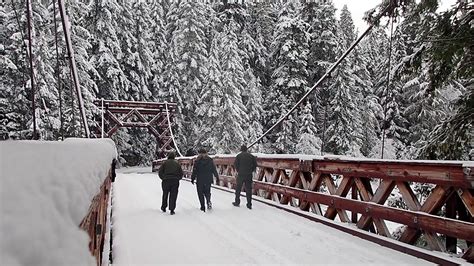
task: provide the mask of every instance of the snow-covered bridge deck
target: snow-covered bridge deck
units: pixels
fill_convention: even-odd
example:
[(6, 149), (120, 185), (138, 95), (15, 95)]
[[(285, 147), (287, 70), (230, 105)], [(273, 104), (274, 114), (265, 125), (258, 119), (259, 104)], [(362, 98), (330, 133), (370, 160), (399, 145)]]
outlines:
[(118, 173), (114, 186), (113, 197), (113, 265), (164, 264), (214, 264), (365, 264), (383, 265), (390, 264), (428, 264), (428, 262), (356, 237), (329, 227), (277, 209), (255, 201), (253, 211), (243, 207), (237, 208), (232, 206), (233, 194), (215, 189), (211, 191), (214, 209), (210, 212), (203, 213), (199, 208), (195, 187), (188, 182), (181, 182), (179, 190), (176, 215), (161, 212), (161, 183), (156, 173), (147, 172), (135, 173)]

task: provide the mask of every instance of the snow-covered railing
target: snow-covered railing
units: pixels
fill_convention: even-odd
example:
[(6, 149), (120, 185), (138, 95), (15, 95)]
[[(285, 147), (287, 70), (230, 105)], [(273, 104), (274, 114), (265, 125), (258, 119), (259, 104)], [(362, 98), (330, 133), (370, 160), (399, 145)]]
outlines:
[[(110, 178), (112, 174), (112, 161), (117, 155), (115, 144), (109, 139), (92, 140), (84, 139), (68, 139), (61, 142), (37, 141), (8, 141), (0, 142), (0, 166), (1, 171), (0, 182), (1, 193), (0, 246), (1, 265), (101, 265), (101, 251), (104, 244), (104, 239)], [(84, 228), (90, 235), (83, 231), (80, 227)]]
[(104, 260), (103, 255), (104, 245), (107, 245), (105, 236), (107, 225), (108, 210), (111, 187), (112, 180), (115, 178), (115, 160), (113, 160), (109, 171), (104, 181), (100, 187), (99, 193), (95, 195), (92, 201), (87, 214), (78, 226), (88, 233), (89, 237), (89, 250), (96, 259), (97, 265), (101, 265)]
[[(428, 249), (445, 252), (458, 253), (460, 248), (464, 259), (474, 263), (473, 245), (474, 239), (474, 163), (458, 161), (418, 161), (376, 160), (335, 156), (327, 157), (288, 155), (271, 155), (257, 154), (258, 168), (254, 180), (253, 194), (266, 199), (314, 213), (332, 220), (337, 219), (342, 222), (355, 224), (358, 228), (406, 243), (414, 244), (418, 241), (426, 241)], [(214, 160), (220, 175), (220, 186), (234, 189), (235, 181), (234, 156), (215, 156)], [(180, 158), (180, 162), (189, 176), (194, 158)], [(153, 169), (155, 172), (161, 161), (154, 161)]]

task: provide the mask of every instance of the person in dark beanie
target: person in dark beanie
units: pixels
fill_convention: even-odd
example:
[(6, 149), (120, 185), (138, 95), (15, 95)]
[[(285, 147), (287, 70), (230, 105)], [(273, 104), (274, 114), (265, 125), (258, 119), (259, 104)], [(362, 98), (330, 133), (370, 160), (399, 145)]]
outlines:
[(176, 155), (173, 151), (168, 154), (168, 159), (160, 165), (158, 172), (160, 179), (162, 179), (162, 190), (163, 192), (161, 210), (165, 213), (168, 206), (168, 197), (169, 199), (169, 206), (170, 214), (173, 215), (175, 214), (176, 203), (178, 192), (179, 185), (179, 181), (183, 176), (183, 171), (181, 166), (177, 160), (175, 160)]
[(211, 196), (211, 185), (213, 182), (213, 176), (217, 177), (216, 178), (216, 182), (219, 183), (219, 176), (217, 172), (216, 167), (212, 159), (208, 155), (206, 149), (199, 149), (199, 154), (197, 158), (194, 163), (191, 179), (193, 185), (196, 179), (196, 185), (198, 197), (200, 202), (200, 210), (206, 212), (205, 203), (206, 199), (208, 210), (212, 209)]
[(247, 201), (247, 205), (246, 205), (248, 209), (252, 209), (252, 184), (253, 180), (252, 179), (253, 173), (256, 169), (257, 165), (256, 157), (249, 153), (246, 145), (242, 145), (240, 150), (242, 151), (236, 157), (234, 164), (235, 169), (237, 172), (237, 183), (235, 193), (235, 200), (232, 204), (238, 208), (240, 204), (240, 195), (242, 187), (245, 183), (245, 188)]

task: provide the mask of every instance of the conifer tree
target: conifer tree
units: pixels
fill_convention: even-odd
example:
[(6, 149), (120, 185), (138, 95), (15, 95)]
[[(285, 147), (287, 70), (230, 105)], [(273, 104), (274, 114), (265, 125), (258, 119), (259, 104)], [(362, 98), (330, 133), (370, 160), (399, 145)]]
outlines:
[(169, 46), (170, 51), (167, 70), (165, 74), (166, 80), (165, 84), (172, 98), (181, 99), (178, 102), (178, 130), (177, 134), (178, 141), (187, 147), (193, 145), (196, 139), (196, 120), (194, 115), (194, 111), (206, 77), (207, 73), (208, 50), (206, 36), (207, 21), (204, 18), (205, 7), (203, 3), (190, 1), (182, 1), (177, 8), (175, 22), (174, 26), (171, 25), (167, 27), (174, 30), (171, 34), (171, 38)]
[(317, 130), (315, 121), (312, 110), (311, 104), (308, 100), (301, 114), (301, 119), (300, 117), (301, 122), (299, 135), (300, 135), (298, 142), (296, 146), (296, 152), (302, 154), (319, 155), (321, 150), (321, 140), (317, 136)]
[[(337, 40), (336, 35), (337, 27), (337, 23), (335, 15), (336, 9), (331, 1), (304, 1), (301, 13), (301, 17), (309, 26), (307, 30), (310, 36), (309, 45), (309, 52), (307, 61), (308, 79), (308, 86), (312, 86), (322, 77), (329, 67), (336, 59)], [(325, 121), (328, 119), (328, 105), (330, 101), (331, 91), (328, 90), (328, 85), (333, 81), (329, 80), (322, 84), (314, 93), (310, 95), (312, 106), (317, 124), (322, 125), (318, 129), (318, 136), (322, 139)]]
[(239, 52), (237, 35), (235, 34), (237, 26), (235, 22), (231, 21), (224, 27), (223, 32), (219, 33), (213, 41), (211, 49), (211, 55), (209, 71), (211, 79), (208, 82), (200, 102), (201, 104), (198, 109), (198, 114), (203, 117), (200, 134), (208, 140), (202, 140), (201, 144), (210, 147), (212, 151), (220, 153), (226, 153), (237, 152), (239, 148), (246, 140), (246, 133), (242, 127), (249, 122), (246, 108), (242, 101), (242, 91), (245, 85), (244, 70)]
[[(360, 156), (363, 136), (362, 131), (361, 108), (362, 97), (360, 80), (354, 68), (354, 54), (346, 58), (340, 65), (336, 71), (330, 87), (331, 94), (334, 95), (330, 103), (330, 114), (328, 117), (328, 127), (325, 133), (327, 140), (328, 138), (326, 151), (341, 155), (345, 154), (355, 156)], [(355, 38), (354, 25), (350, 13), (345, 6), (341, 12), (341, 16), (338, 29), (339, 35), (339, 43), (338, 50), (340, 54), (348, 48)]]
[(25, 42), (22, 38), (22, 32), (26, 23), (26, 17), (19, 14), (19, 26), (16, 18), (15, 11), (24, 6), (24, 1), (19, 1), (12, 4), (10, 3), (0, 6), (0, 106), (0, 139), (27, 139), (32, 137), (31, 91), (26, 86), (29, 68), (27, 65)]
[[(290, 2), (280, 13), (275, 32), (274, 41), (271, 54), (273, 63), (272, 84), (270, 97), (267, 98), (266, 109), (267, 122), (270, 126), (277, 121), (280, 116), (288, 111), (302, 96), (306, 92), (307, 88), (308, 73), (306, 67), (309, 50), (309, 36), (306, 30), (309, 25), (296, 15), (296, 8)], [(291, 153), (295, 151), (295, 144), (298, 138), (298, 130), (292, 130), (286, 131), (277, 129), (270, 138), (277, 141), (277, 148), (284, 147), (286, 152)], [(288, 143), (280, 144), (282, 140), (289, 141)], [(291, 135), (283, 137), (282, 135), (287, 133)], [(297, 127), (296, 123), (293, 127)]]

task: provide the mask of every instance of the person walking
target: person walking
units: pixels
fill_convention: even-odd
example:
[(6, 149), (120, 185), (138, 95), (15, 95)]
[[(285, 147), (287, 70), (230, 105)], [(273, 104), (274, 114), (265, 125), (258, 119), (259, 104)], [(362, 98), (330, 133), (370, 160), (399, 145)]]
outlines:
[(252, 209), (252, 184), (253, 180), (252, 179), (253, 173), (256, 169), (257, 165), (256, 157), (249, 153), (246, 145), (241, 145), (241, 151), (236, 157), (234, 164), (235, 169), (237, 172), (237, 184), (235, 192), (235, 200), (232, 204), (237, 207), (241, 206), (240, 205), (240, 195), (242, 187), (245, 183), (245, 188), (247, 201), (247, 205), (246, 205), (248, 209)]
[(179, 181), (183, 176), (183, 171), (181, 166), (177, 160), (175, 160), (176, 155), (173, 151), (168, 154), (167, 160), (159, 167), (158, 173), (161, 180), (162, 178), (162, 190), (163, 192), (161, 210), (165, 213), (168, 206), (168, 199), (169, 201), (169, 206), (170, 214), (173, 215), (175, 214), (176, 203), (178, 192), (179, 185)]
[(211, 185), (213, 182), (213, 176), (217, 177), (216, 178), (216, 182), (219, 183), (219, 176), (212, 158), (209, 157), (205, 149), (199, 149), (199, 154), (197, 158), (194, 163), (191, 179), (192, 185), (196, 181), (197, 192), (200, 204), (200, 210), (206, 212), (205, 204), (205, 200), (207, 202), (207, 206), (208, 210), (212, 210), (211, 193)]

